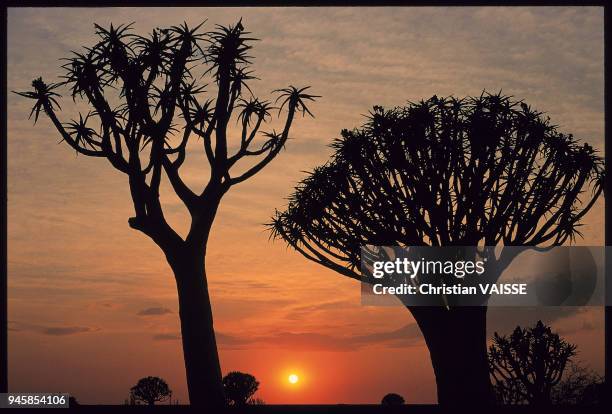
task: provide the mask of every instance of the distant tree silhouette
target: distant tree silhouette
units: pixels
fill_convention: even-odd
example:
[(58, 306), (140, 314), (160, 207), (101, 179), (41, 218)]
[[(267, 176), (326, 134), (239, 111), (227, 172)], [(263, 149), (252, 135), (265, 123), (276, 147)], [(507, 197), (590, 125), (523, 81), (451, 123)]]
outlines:
[[(45, 113), (63, 140), (79, 154), (106, 159), (127, 177), (135, 213), (128, 221), (130, 226), (151, 238), (161, 249), (174, 273), (178, 290), (183, 348), (190, 401), (192, 405), (223, 405), (221, 372), (215, 338), (205, 266), (206, 248), (212, 225), (222, 198), (232, 187), (252, 177), (272, 161), (285, 145), (296, 113), (311, 114), (305, 103), (317, 97), (304, 92), (307, 88), (290, 87), (278, 90), (279, 114), (286, 109), (286, 118), (280, 132), (263, 132), (259, 129), (271, 120), (272, 103), (253, 96), (247, 82), (255, 78), (250, 68), (251, 39), (240, 21), (236, 26), (221, 27), (206, 33), (200, 32), (201, 24), (191, 29), (187, 24), (154, 30), (148, 37), (131, 33), (131, 25), (106, 28), (95, 25), (99, 42), (66, 59), (64, 82), (47, 84), (40, 77), (32, 82), (33, 91), (15, 92), (36, 102), (30, 114), (36, 123), (41, 112)], [(187, 237), (182, 237), (166, 222), (159, 191), (164, 175), (192, 217)], [(189, 151), (197, 145), (205, 154), (210, 177), (203, 189), (193, 190), (184, 182), (179, 172)], [(60, 86), (69, 86), (72, 99), (83, 101), (90, 110), (67, 123), (58, 119)], [(228, 128), (233, 115), (239, 125), (235, 141), (230, 140)], [(217, 87), (214, 96), (203, 98), (207, 78)], [(202, 140), (190, 147), (194, 136)], [(236, 150), (231, 152), (234, 141)]]
[[(603, 161), (588, 144), (580, 145), (573, 136), (561, 133), (539, 112), (502, 94), (483, 94), (478, 97), (461, 99), (437, 97), (389, 110), (376, 105), (362, 128), (342, 131), (332, 145), (334, 153), (330, 161), (316, 169), (297, 186), (285, 211), (277, 211), (270, 226), (274, 237), (281, 238), (307, 258), (350, 278), (360, 280), (360, 247), (368, 245), (387, 246), (439, 246), (560, 245), (575, 238), (582, 218), (591, 209), (603, 188)], [(440, 306), (408, 306), (423, 334), (430, 353), (436, 378), (439, 404), (465, 404), (492, 403), (494, 399), (488, 371), (486, 336), (486, 307), (453, 307), (440, 302)], [(501, 256), (488, 261), (487, 267), (499, 273), (488, 275), (494, 283), (516, 254), (510, 249), (503, 249)]]
[(229, 405), (238, 406), (243, 406), (248, 404), (259, 387), (259, 383), (253, 375), (246, 373), (235, 371), (229, 373), (225, 376), (224, 376), (222, 381), (226, 398)]
[(383, 397), (381, 401), (381, 405), (388, 406), (394, 406), (406, 404), (404, 399), (401, 395), (394, 393), (388, 393)]
[(71, 407), (76, 407), (80, 405), (77, 400), (74, 396), (69, 396), (68, 406)]
[(131, 388), (131, 396), (133, 396), (135, 402), (140, 401), (152, 406), (157, 402), (161, 402), (167, 400), (171, 394), (171, 391), (166, 382), (162, 378), (150, 376), (149, 377), (141, 378), (135, 386)]
[(601, 379), (595, 374), (576, 364), (572, 360), (576, 353), (576, 346), (566, 341), (539, 320), (533, 328), (522, 328), (518, 325), (510, 336), (501, 336), (495, 331), (492, 344), (489, 348), (489, 356), (490, 368), (498, 401), (505, 404), (524, 404), (539, 405), (562, 404), (588, 404), (593, 402), (587, 391), (588, 387), (600, 383)]
[(552, 389), (551, 398), (553, 404), (566, 405), (597, 405), (603, 403), (603, 389), (604, 383), (602, 377), (596, 373), (574, 362), (570, 362), (560, 383)]

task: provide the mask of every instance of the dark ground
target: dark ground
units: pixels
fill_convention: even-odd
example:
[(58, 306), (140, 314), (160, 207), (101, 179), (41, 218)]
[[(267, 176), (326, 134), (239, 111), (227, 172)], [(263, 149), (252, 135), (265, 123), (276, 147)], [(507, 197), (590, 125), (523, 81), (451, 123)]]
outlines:
[[(607, 407), (590, 406), (586, 407), (575, 407), (553, 406), (549, 408), (507, 407), (498, 406), (489, 408), (479, 407), (465, 409), (457, 407), (442, 408), (434, 405), (407, 405), (391, 407), (385, 407), (378, 405), (356, 405), (341, 404), (337, 405), (257, 405), (238, 408), (226, 408), (224, 412), (231, 413), (276, 414), (286, 413), (307, 414), (342, 414), (365, 413), (442, 413), (447, 412), (458, 413), (476, 413), (480, 412), (489, 413), (526, 413), (549, 414), (580, 413), (605, 412)], [(152, 410), (157, 412), (180, 411), (192, 411), (188, 406), (180, 405), (161, 405), (153, 407), (116, 405), (86, 406), (72, 407), (80, 411), (101, 413), (124, 412), (147, 412)], [(211, 412), (198, 410), (200, 412)]]

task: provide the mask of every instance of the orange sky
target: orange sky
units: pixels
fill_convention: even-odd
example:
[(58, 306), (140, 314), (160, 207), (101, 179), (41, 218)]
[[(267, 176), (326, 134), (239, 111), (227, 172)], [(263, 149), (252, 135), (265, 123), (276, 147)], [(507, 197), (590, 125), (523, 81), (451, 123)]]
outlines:
[[(410, 404), (435, 402), (435, 385), (427, 351), (409, 313), (401, 308), (361, 307), (359, 284), (311, 263), (278, 242), (270, 242), (263, 226), (275, 208), (283, 208), (294, 184), (308, 171), (326, 160), (331, 150), (326, 147), (342, 128), (358, 127), (372, 104), (397, 105), (433, 95), (476, 95), (484, 89), (511, 94), (548, 113), (556, 125), (603, 150), (603, 8), (404, 8), (260, 9), (256, 8), (172, 9), (30, 9), (8, 9), (8, 90), (24, 90), (40, 74), (51, 82), (57, 81), (59, 58), (93, 40), (93, 24), (134, 22), (140, 34), (155, 27), (209, 19), (207, 26), (232, 23), (242, 16), (245, 27), (262, 40), (255, 45), (256, 94), (270, 98), (269, 91), (289, 84), (312, 85), (313, 92), (324, 97), (311, 107), (317, 118), (297, 119), (285, 151), (259, 175), (232, 190), (223, 201), (208, 248), (208, 270), (223, 371), (240, 370), (254, 374), (261, 383), (259, 395), (269, 403), (377, 403), (386, 392), (400, 392)], [(66, 391), (86, 403), (122, 403), (132, 385), (142, 376), (155, 375), (165, 378), (181, 401), (187, 402), (174, 281), (162, 254), (148, 238), (126, 226), (132, 210), (126, 179), (104, 161), (79, 156), (62, 144), (46, 118), (34, 126), (27, 119), (31, 102), (10, 95), (8, 113), (8, 160), (9, 371), (11, 391)], [(490, 309), (489, 330), (509, 331), (516, 323), (531, 323), (542, 317), (578, 346), (581, 359), (598, 371), (603, 371), (603, 313), (599, 308), (518, 310)], [(587, 217), (582, 245), (603, 245), (603, 201)], [(169, 221), (184, 233), (187, 225), (185, 212), (166, 186), (162, 194)], [(196, 156), (188, 160), (184, 178), (194, 186), (206, 179)], [(296, 371), (302, 380), (295, 386), (287, 386), (288, 372)]]

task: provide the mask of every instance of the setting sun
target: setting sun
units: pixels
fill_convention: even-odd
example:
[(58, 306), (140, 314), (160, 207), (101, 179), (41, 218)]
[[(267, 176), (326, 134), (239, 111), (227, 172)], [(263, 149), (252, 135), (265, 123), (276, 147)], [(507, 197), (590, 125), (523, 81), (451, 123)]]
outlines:
[(295, 384), (299, 381), (299, 377), (295, 374), (290, 374), (288, 377), (288, 379), (289, 383), (294, 384)]

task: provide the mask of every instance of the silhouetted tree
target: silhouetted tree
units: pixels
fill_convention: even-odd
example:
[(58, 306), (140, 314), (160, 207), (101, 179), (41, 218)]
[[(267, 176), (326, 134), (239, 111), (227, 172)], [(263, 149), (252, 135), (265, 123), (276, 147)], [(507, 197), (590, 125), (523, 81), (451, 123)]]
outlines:
[(596, 405), (603, 402), (603, 378), (595, 372), (584, 367), (574, 362), (570, 361), (566, 370), (564, 376), (557, 386), (553, 387), (551, 397), (553, 404), (564, 405)]
[[(573, 136), (561, 133), (540, 113), (503, 95), (483, 93), (480, 97), (462, 99), (437, 97), (389, 110), (376, 105), (362, 128), (342, 131), (341, 137), (333, 142), (334, 154), (329, 162), (317, 168), (298, 185), (284, 213), (277, 211), (271, 224), (273, 235), (283, 239), (305, 257), (350, 278), (371, 282), (360, 274), (360, 248), (367, 245), (386, 246), (437, 246), (560, 245), (575, 238), (581, 218), (591, 209), (603, 188), (603, 161), (588, 144), (580, 145)], [(494, 401), (488, 370), (486, 335), (486, 307), (453, 307), (440, 302), (440, 306), (408, 306), (423, 334), (431, 356), (440, 403), (471, 404)], [(488, 261), (486, 269), (495, 269), (489, 280), (494, 282), (513, 259), (515, 250), (503, 249), (500, 257)]]
[(381, 401), (381, 405), (388, 406), (396, 406), (405, 404), (405, 400), (404, 399), (401, 395), (394, 393), (388, 393), (383, 397)]
[(136, 402), (141, 401), (149, 405), (154, 405), (155, 403), (167, 400), (171, 394), (171, 391), (166, 383), (162, 378), (149, 376), (150, 377), (141, 378), (135, 386), (131, 388), (131, 394)]
[(608, 400), (609, 396), (606, 395), (607, 388), (605, 378), (598, 377), (596, 381), (593, 381), (585, 387), (583, 391), (579, 400), (579, 403), (583, 405), (602, 405)]
[[(205, 266), (206, 248), (212, 224), (222, 198), (231, 188), (255, 175), (277, 156), (286, 143), (296, 113), (311, 114), (304, 102), (316, 98), (304, 92), (307, 88), (290, 87), (278, 90), (279, 116), (284, 108), (287, 112), (281, 132), (263, 132), (259, 129), (270, 121), (271, 103), (253, 96), (247, 82), (254, 78), (250, 65), (251, 39), (240, 22), (234, 26), (221, 27), (206, 33), (200, 32), (201, 24), (194, 28), (184, 25), (154, 30), (148, 37), (131, 33), (131, 25), (106, 28), (95, 25), (99, 42), (67, 59), (65, 80), (60, 83), (45, 83), (40, 77), (32, 82), (33, 91), (17, 93), (36, 102), (30, 114), (37, 121), (41, 112), (45, 113), (63, 140), (79, 154), (106, 159), (127, 177), (135, 213), (128, 221), (130, 226), (151, 238), (161, 249), (174, 273), (178, 290), (183, 348), (190, 401), (192, 405), (223, 404), (221, 372), (215, 338)], [(160, 186), (164, 175), (190, 214), (191, 220), (188, 234), (182, 238), (166, 221), (160, 198)], [(206, 157), (209, 180), (203, 188), (194, 191), (184, 181), (179, 172), (189, 149), (201, 148)], [(59, 119), (58, 87), (69, 86), (71, 98), (83, 101), (91, 110), (66, 124)], [(233, 116), (237, 119), (238, 126), (235, 140), (230, 140), (228, 128)], [(204, 98), (207, 77), (216, 87), (216, 94)], [(191, 146), (194, 136), (201, 140)]]
[(235, 371), (229, 373), (223, 377), (223, 385), (226, 398), (229, 405), (240, 406), (247, 405), (259, 387), (259, 383), (253, 375), (246, 373)]
[(564, 340), (539, 320), (533, 328), (522, 328), (518, 325), (510, 336), (501, 336), (495, 331), (493, 342), (489, 348), (489, 356), (490, 368), (498, 401), (505, 404), (524, 404), (539, 405), (562, 404), (587, 404), (590, 397), (584, 393), (590, 385), (600, 383), (601, 379), (595, 374), (576, 364), (572, 360), (576, 353), (576, 346)]

